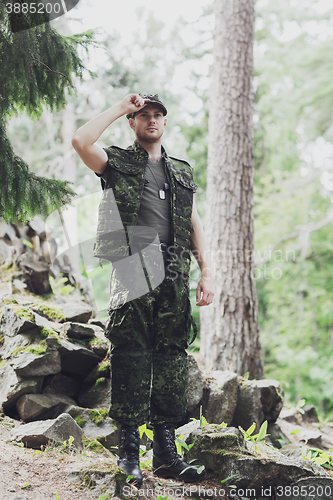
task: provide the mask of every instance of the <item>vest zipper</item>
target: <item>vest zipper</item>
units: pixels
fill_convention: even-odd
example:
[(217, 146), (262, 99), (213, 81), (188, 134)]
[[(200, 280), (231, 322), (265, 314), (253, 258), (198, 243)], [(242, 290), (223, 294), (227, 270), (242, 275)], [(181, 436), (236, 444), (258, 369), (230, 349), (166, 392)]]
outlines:
[(170, 198), (171, 218), (171, 246), (174, 246), (174, 223), (173, 204), (173, 186), (171, 180), (171, 176), (170, 172), (167, 158), (164, 155), (164, 160), (165, 162), (167, 179), (169, 183), (170, 187)]
[[(148, 161), (148, 157), (145, 162), (143, 171), (144, 169), (142, 180), (142, 185), (139, 199), (139, 203), (136, 215), (134, 222), (133, 227), (136, 227), (138, 215), (139, 215), (139, 211), (141, 203), (142, 196), (144, 188), (145, 173)], [(134, 235), (134, 230), (133, 233)], [(133, 236), (132, 237), (133, 239)]]

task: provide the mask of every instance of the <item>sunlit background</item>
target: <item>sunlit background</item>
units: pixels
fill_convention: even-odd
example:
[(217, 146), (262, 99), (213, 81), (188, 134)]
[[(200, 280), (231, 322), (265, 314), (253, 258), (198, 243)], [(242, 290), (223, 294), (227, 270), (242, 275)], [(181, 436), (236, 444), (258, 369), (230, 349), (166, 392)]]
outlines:
[[(255, 167), (255, 250), (260, 326), (266, 377), (280, 380), (284, 385), (287, 402), (295, 405), (301, 398), (316, 405), (323, 418), (333, 415), (333, 246), (332, 238), (333, 144), (333, 76), (332, 53), (333, 26), (331, 1), (285, 0), (279, 2), (260, 0), (256, 2), (255, 71), (254, 81)], [(70, 145), (71, 134), (85, 122), (119, 101), (130, 92), (157, 92), (168, 108), (168, 124), (164, 144), (169, 154), (188, 160), (194, 168), (195, 181), (198, 185), (197, 203), (203, 222), (205, 214), (205, 200), (210, 72), (212, 57), (214, 19), (211, 2), (200, 0), (190, 2), (140, 1), (81, 0), (75, 9), (53, 22), (54, 28), (69, 36), (86, 30), (95, 30), (96, 46), (82, 54), (86, 67), (95, 73), (95, 78), (86, 71), (83, 81), (76, 81), (76, 92), (69, 96), (66, 109), (57, 113), (46, 111), (38, 121), (33, 122), (23, 115), (11, 120), (9, 134), (17, 154), (23, 157), (35, 172), (44, 175), (73, 181), (79, 196), (100, 191), (99, 180), (79, 160)], [(126, 118), (122, 118), (104, 133), (99, 144), (103, 146), (115, 144), (126, 148), (133, 140)], [(92, 226), (97, 207), (88, 203), (68, 219), (73, 237), (88, 224)], [(198, 270), (194, 265), (191, 280), (193, 290), (199, 277)], [(199, 311), (194, 306), (194, 316), (199, 325)], [(201, 348), (198, 337), (196, 349)], [(291, 236), (299, 231), (299, 237)]]

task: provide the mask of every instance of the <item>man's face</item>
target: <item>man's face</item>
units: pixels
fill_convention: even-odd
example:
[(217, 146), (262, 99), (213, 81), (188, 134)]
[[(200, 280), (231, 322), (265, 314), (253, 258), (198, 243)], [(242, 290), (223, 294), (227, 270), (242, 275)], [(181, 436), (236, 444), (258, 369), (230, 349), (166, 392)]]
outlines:
[(155, 142), (160, 140), (164, 132), (167, 120), (163, 115), (161, 108), (157, 105), (148, 103), (143, 109), (139, 111), (135, 114), (135, 118), (129, 120), (130, 127), (132, 128), (136, 135), (137, 139), (146, 142)]

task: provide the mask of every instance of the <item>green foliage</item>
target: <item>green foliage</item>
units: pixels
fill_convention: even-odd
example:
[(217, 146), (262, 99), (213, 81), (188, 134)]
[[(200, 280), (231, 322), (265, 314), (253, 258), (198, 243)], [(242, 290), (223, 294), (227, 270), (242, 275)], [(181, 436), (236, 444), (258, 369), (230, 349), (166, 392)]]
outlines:
[(302, 457), (303, 459), (312, 461), (317, 464), (330, 470), (333, 470), (333, 449), (326, 451), (311, 447), (303, 445), (302, 450)]
[(49, 278), (50, 284), (53, 294), (57, 295), (62, 295), (66, 296), (72, 293), (75, 289), (73, 286), (68, 283), (68, 279), (65, 277), (61, 277), (56, 280), (51, 276)]
[(181, 455), (182, 455), (184, 454), (184, 450), (188, 451), (192, 450), (191, 449), (194, 445), (196, 441), (197, 437), (195, 437), (194, 442), (188, 445), (187, 444), (183, 439), (183, 435), (176, 437), (175, 441), (177, 449), (177, 452)]
[[(84, 47), (91, 41), (92, 33), (88, 32), (73, 38), (67, 38), (60, 35), (47, 23), (28, 29), (14, 33), (12, 19), (8, 18), (4, 1), (0, 3), (0, 65), (2, 70), (0, 76), (0, 148), (1, 152), (0, 167), (2, 181), (0, 191), (0, 215), (8, 222), (26, 221), (37, 214), (47, 215), (70, 201), (74, 194), (68, 182), (59, 181), (36, 176), (24, 161), (16, 155), (6, 133), (8, 118), (24, 111), (32, 118), (38, 118), (46, 105), (52, 110), (61, 109), (66, 103), (66, 94), (74, 89), (73, 76), (82, 77), (84, 67), (77, 53), (78, 44)], [(40, 16), (31, 14), (30, 18)]]
[(153, 441), (153, 431), (148, 428), (146, 424), (144, 424), (139, 427), (140, 439), (142, 438), (143, 434), (146, 434), (147, 438), (152, 441)]
[(264, 441), (266, 436), (268, 436), (267, 431), (268, 422), (264, 421), (260, 428), (258, 433), (257, 434), (253, 434), (254, 430), (255, 432), (256, 424), (254, 423), (246, 430), (244, 430), (240, 425), (239, 428), (243, 435), (246, 441), (250, 441), (255, 444), (255, 449), (257, 449), (256, 445), (262, 441)]
[(72, 436), (70, 436), (68, 440), (63, 441), (62, 445), (65, 452), (66, 451), (72, 451), (72, 449), (74, 441), (74, 437)]
[[(286, 402), (290, 404), (305, 398), (309, 404), (314, 404), (323, 415), (333, 416), (333, 371), (331, 361), (333, 353), (332, 335), (333, 327), (332, 305), (333, 301), (333, 248), (331, 243), (332, 221), (313, 229), (329, 215), (332, 205), (332, 189), (328, 181), (324, 182), (321, 172), (325, 165), (318, 164), (319, 146), (330, 147), (333, 137), (332, 130), (333, 102), (332, 94), (333, 68), (328, 55), (331, 51), (332, 32), (329, 26), (332, 10), (321, 13), (308, 2), (282, 0), (278, 3), (260, 3), (257, 7), (257, 27), (255, 53), (255, 116), (256, 120), (255, 141), (255, 194), (254, 198), (255, 252), (260, 327), (266, 377), (280, 380), (284, 385)], [(295, 34), (286, 36), (291, 20)], [(320, 30), (325, 36), (317, 36)]]
[(200, 414), (199, 418), (200, 426), (206, 425), (208, 423), (205, 417), (203, 416), (202, 411), (202, 406), (200, 406)]

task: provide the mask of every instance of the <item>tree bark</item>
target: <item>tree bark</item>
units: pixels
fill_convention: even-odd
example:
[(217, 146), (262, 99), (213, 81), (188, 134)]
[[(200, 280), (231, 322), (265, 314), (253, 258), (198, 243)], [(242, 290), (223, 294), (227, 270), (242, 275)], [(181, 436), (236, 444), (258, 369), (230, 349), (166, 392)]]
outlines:
[(215, 0), (215, 16), (214, 57), (210, 101), (208, 164), (207, 173), (207, 199), (205, 228), (208, 246), (215, 271), (215, 296), (213, 305), (201, 309), (201, 354), (207, 368), (231, 370), (242, 376), (248, 372), (251, 379), (263, 378), (263, 366), (259, 336), (257, 301), (253, 244), (253, 184), (254, 162), (253, 101), (252, 78), (253, 74), (254, 0)]

